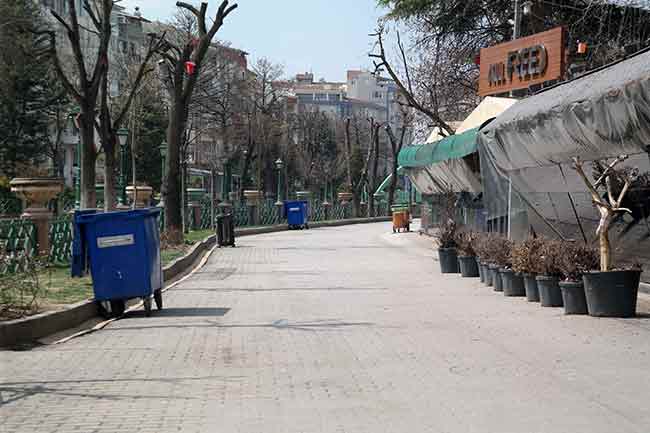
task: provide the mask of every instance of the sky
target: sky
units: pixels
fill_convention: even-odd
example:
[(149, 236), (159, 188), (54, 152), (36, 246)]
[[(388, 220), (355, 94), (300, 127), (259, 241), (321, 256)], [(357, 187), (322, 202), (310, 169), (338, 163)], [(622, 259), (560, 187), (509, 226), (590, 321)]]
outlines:
[[(316, 79), (324, 78), (329, 81), (345, 81), (347, 69), (371, 68), (372, 63), (367, 55), (372, 47), (372, 39), (367, 35), (375, 29), (377, 20), (384, 12), (376, 6), (376, 0), (231, 0), (231, 4), (238, 3), (238, 7), (228, 18), (217, 36), (219, 40), (229, 41), (233, 47), (247, 51), (251, 62), (260, 57), (266, 57), (275, 63), (283, 65), (287, 78), (302, 72), (313, 72)], [(119, 4), (126, 7), (128, 12), (133, 12), (135, 6), (139, 6), (144, 18), (168, 21), (177, 9), (175, 5), (176, 0), (124, 0)], [(210, 14), (213, 18), (220, 0), (208, 0)], [(199, 4), (198, 0), (188, 2)]]

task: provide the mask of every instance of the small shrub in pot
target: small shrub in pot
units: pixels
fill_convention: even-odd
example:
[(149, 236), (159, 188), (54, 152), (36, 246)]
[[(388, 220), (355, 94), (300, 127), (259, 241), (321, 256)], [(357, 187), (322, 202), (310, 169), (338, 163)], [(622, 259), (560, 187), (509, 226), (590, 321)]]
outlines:
[(539, 258), (539, 251), (543, 242), (541, 239), (532, 237), (514, 245), (512, 253), (512, 259), (513, 271), (522, 275), (527, 299), (530, 302), (540, 302), (539, 293), (536, 278), (536, 270), (537, 264), (536, 262)]
[(510, 254), (512, 247), (512, 242), (506, 238), (500, 235), (492, 234), (487, 241), (488, 254), (491, 262), (489, 267), (492, 277), (492, 283), (494, 290), (499, 292), (503, 291), (503, 283), (500, 271), (501, 269), (511, 267), (511, 261)]
[(533, 258), (534, 262), (533, 269), (537, 275), (536, 277), (540, 298), (541, 305), (544, 307), (563, 307), (563, 301), (559, 282), (561, 275), (559, 264), (560, 253), (563, 245), (560, 241), (543, 239), (539, 249)]
[(583, 243), (573, 242), (563, 242), (562, 247), (559, 253), (558, 263), (562, 274), (562, 280), (559, 284), (562, 292), (565, 314), (587, 314), (588, 310), (582, 278), (583, 274), (599, 266), (599, 254), (598, 250)]
[(439, 226), (434, 236), (435, 240), (437, 241), (439, 258), (441, 270), (442, 273), (460, 273), (458, 262), (456, 237), (457, 225), (452, 219), (445, 219)]
[[(596, 233), (599, 243), (600, 267), (584, 273), (582, 277), (589, 314), (593, 316), (606, 317), (632, 317), (636, 315), (637, 296), (641, 273), (640, 266), (629, 269), (614, 269), (612, 262), (612, 253), (609, 236), (609, 230), (621, 214), (633, 212), (628, 208), (636, 202), (632, 200), (624, 201), (628, 191), (642, 191), (650, 186), (650, 177), (646, 174), (639, 176), (637, 169), (625, 168), (617, 168), (618, 165), (628, 159), (628, 155), (621, 155), (612, 161), (597, 161), (593, 163), (594, 181), (590, 180), (585, 173), (582, 162), (578, 157), (574, 158), (574, 168), (585, 184), (600, 215), (600, 219)], [(623, 207), (624, 202), (628, 207)]]
[(478, 239), (478, 233), (471, 231), (460, 231), (456, 233), (456, 240), (461, 277), (467, 277), (471, 278), (480, 276), (479, 269), (477, 264), (475, 247)]
[(491, 286), (493, 282), (492, 281), (492, 277), (489, 268), (490, 261), (489, 250), (489, 243), (492, 235), (488, 233), (481, 233), (478, 237), (474, 248), (479, 258), (479, 264), (481, 271), (482, 276), (482, 280), (486, 285)]

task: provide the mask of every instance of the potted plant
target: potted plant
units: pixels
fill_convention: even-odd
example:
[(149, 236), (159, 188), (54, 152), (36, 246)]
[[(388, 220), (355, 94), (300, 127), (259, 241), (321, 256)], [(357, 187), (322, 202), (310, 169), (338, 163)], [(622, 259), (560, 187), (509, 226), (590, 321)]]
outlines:
[(599, 263), (598, 250), (582, 243), (572, 242), (564, 242), (561, 249), (559, 259), (559, 266), (562, 273), (563, 280), (559, 283), (561, 289), (565, 314), (587, 314), (588, 310), (582, 276), (586, 272), (598, 267)]
[(503, 283), (504, 295), (510, 297), (522, 297), (526, 295), (523, 273), (519, 269), (515, 269), (515, 259), (518, 252), (519, 245), (512, 242), (509, 244), (510, 250), (509, 260), (506, 267), (501, 269), (500, 271)]
[(631, 213), (630, 209), (622, 207), (623, 201), (633, 183), (638, 183), (638, 172), (634, 169), (615, 169), (618, 165), (627, 159), (628, 155), (621, 155), (612, 161), (594, 162), (595, 182), (590, 181), (584, 171), (583, 164), (579, 158), (573, 158), (574, 168), (585, 184), (600, 215), (600, 221), (596, 232), (599, 242), (600, 270), (593, 269), (583, 274), (583, 280), (586, 300), (589, 314), (593, 316), (608, 317), (632, 317), (636, 315), (636, 306), (641, 273), (640, 267), (634, 267), (630, 269), (615, 269), (612, 264), (612, 256), (609, 233), (613, 222), (623, 213)]
[(542, 239), (539, 249), (532, 258), (534, 263), (533, 270), (536, 275), (536, 280), (538, 288), (541, 306), (546, 307), (563, 307), (562, 293), (559, 284), (561, 273), (559, 262), (560, 252), (562, 248), (562, 243), (556, 240)]
[(475, 243), (478, 238), (478, 233), (471, 231), (461, 231), (456, 233), (456, 239), (458, 258), (461, 276), (467, 278), (474, 278), (480, 276), (479, 270), (476, 259)]
[(512, 255), (512, 259), (513, 271), (520, 274), (523, 279), (524, 289), (528, 302), (539, 302), (540, 300), (535, 271), (536, 261), (539, 260), (539, 251), (542, 243), (539, 238), (529, 238), (520, 243), (516, 244), (513, 248)]
[(487, 234), (483, 233), (477, 232), (473, 244), (473, 248), (476, 254), (476, 261), (479, 272), (480, 282), (485, 284), (486, 280), (482, 256), (485, 254), (483, 249), (484, 243), (484, 239)]
[(488, 241), (489, 243), (488, 247), (490, 260), (489, 268), (492, 278), (492, 284), (496, 292), (503, 292), (503, 282), (500, 270), (510, 265), (510, 254), (512, 243), (506, 238), (500, 235), (492, 235)]
[(494, 286), (495, 281), (493, 269), (494, 265), (493, 260), (494, 249), (493, 248), (494, 240), (498, 237), (493, 233), (486, 233), (481, 237), (480, 244), (481, 266), (483, 269), (484, 281), (487, 286)]
[(457, 225), (452, 219), (442, 221), (434, 236), (438, 245), (438, 252), (441, 270), (442, 273), (460, 273), (458, 262), (456, 236)]

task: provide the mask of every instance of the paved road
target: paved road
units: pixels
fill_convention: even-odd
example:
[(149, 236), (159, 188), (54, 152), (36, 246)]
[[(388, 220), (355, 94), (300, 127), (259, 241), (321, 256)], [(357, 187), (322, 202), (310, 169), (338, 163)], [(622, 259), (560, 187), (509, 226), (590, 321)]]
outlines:
[(260, 433), (365, 432), (616, 433), (650, 431), (650, 318), (622, 320), (563, 316), (559, 309), (544, 309), (520, 299), (507, 299), (473, 281), (438, 274), (429, 239), (412, 234), (393, 235), (387, 223), (243, 237), (237, 249), (218, 250), (201, 271), (165, 295), (169, 309), (151, 319), (134, 314), (98, 332), (55, 347), (43, 347), (27, 352), (0, 352), (1, 381), (0, 432), (243, 432)]

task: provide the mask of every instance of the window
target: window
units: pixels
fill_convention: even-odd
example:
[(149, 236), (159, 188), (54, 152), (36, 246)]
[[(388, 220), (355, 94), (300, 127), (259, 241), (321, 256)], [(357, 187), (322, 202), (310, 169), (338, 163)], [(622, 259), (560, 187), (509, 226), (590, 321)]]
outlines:
[(318, 93), (313, 96), (315, 96), (315, 100), (320, 101), (328, 100), (327, 99), (327, 94), (324, 94)]
[(329, 94), (329, 100), (332, 101), (337, 101), (337, 102), (341, 100), (341, 98), (340, 94)]

